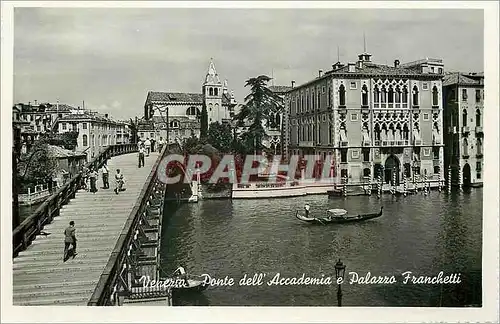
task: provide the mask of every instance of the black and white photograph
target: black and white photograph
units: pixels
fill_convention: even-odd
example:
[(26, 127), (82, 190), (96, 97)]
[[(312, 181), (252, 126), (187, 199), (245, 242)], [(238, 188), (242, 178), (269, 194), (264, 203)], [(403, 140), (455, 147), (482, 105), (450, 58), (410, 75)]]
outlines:
[[(95, 1), (7, 2), (2, 2), (2, 307), (2, 321), (117, 320), (121, 321), (318, 322), (387, 322), (404, 320), (422, 322), (498, 322), (498, 182), (499, 158), (498, 5), (497, 1), (471, 2), (160, 2)], [(109, 317), (94, 315), (103, 305)]]

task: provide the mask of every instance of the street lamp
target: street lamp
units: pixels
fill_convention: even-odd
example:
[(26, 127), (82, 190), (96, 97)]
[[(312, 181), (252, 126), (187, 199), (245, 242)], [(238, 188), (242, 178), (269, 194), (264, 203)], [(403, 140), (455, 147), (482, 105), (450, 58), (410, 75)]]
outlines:
[(339, 283), (339, 278), (341, 278), (341, 282), (343, 282), (345, 273), (346, 266), (342, 263), (340, 259), (336, 262), (335, 269), (336, 277), (338, 285), (337, 293), (338, 307), (341, 307), (342, 305), (342, 298), (341, 283)]

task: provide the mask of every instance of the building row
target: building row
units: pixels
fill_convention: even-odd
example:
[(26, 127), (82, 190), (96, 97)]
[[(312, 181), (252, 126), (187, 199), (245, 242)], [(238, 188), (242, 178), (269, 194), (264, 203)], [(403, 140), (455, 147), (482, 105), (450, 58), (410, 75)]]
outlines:
[(319, 71), (318, 77), (296, 87), (292, 81), (292, 88), (286, 91), (282, 131), (283, 149), (285, 156), (296, 155), (318, 154), (324, 157), (333, 155), (339, 176), (351, 182), (376, 181), (381, 178), (386, 183), (401, 183), (402, 178), (424, 177), (428, 179), (445, 179), (451, 169), (453, 183), (467, 185), (482, 184), (483, 157), (482, 153), (483, 133), (482, 126), (484, 91), (483, 74), (445, 73), (442, 60), (429, 58), (404, 64), (397, 60), (391, 66), (373, 63), (369, 53), (361, 53), (356, 62), (346, 64), (336, 63), (328, 72)]
[(44, 103), (38, 104), (35, 100), (34, 104), (30, 103), (26, 104), (20, 103), (13, 106), (13, 125), (20, 129), (20, 142), (21, 152), (28, 152), (31, 148), (34, 142), (40, 138), (43, 134), (51, 133), (58, 134), (73, 132), (77, 133), (77, 145), (75, 151), (78, 154), (85, 154), (89, 160), (96, 156), (108, 146), (111, 145), (129, 143), (131, 135), (130, 125), (127, 122), (115, 120), (106, 114), (102, 114), (86, 109), (77, 108), (64, 104), (57, 103), (53, 104), (49, 103)]

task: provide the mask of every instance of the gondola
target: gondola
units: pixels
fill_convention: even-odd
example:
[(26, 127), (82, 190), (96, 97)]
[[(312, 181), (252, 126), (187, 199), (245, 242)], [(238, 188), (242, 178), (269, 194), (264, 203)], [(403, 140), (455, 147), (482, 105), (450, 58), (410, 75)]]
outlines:
[(325, 225), (330, 224), (334, 224), (347, 223), (358, 222), (376, 218), (382, 216), (383, 207), (381, 207), (380, 211), (377, 213), (354, 215), (351, 216), (347, 215), (347, 211), (343, 209), (331, 209), (326, 211), (327, 217), (307, 217), (299, 214), (298, 210), (295, 215), (297, 219), (308, 223)]
[[(171, 288), (173, 289), (173, 290), (185, 292), (200, 292), (205, 290), (208, 286), (209, 285), (205, 283), (204, 278), (204, 277), (201, 276), (187, 275), (188, 284), (190, 284), (188, 286), (182, 285), (177, 285)], [(181, 277), (177, 277), (173, 280), (177, 279), (181, 279)]]

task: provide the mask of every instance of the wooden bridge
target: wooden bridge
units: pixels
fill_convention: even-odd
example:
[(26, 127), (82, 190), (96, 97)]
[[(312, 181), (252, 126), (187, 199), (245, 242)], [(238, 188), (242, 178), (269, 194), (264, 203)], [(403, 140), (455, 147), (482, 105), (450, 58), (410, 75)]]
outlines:
[[(145, 167), (138, 168), (138, 160), (135, 145), (117, 145), (110, 148), (88, 164), (99, 168), (104, 161), (108, 160), (110, 189), (102, 189), (102, 179), (98, 179), (98, 192), (93, 193), (78, 189), (78, 185), (81, 181), (81, 174), (77, 175), (48, 200), (19, 226), (13, 232), (13, 305), (121, 305), (125, 301), (134, 299), (133, 292), (139, 276), (148, 275), (153, 279), (158, 277), (161, 222), (166, 185), (158, 181), (157, 171), (161, 158), (174, 147), (165, 147), (161, 153), (153, 153), (145, 159)], [(71, 220), (75, 222), (78, 255), (63, 262), (64, 240), (64, 230)], [(118, 194), (114, 192), (114, 175), (118, 167), (122, 171), (125, 181), (125, 190)], [(161, 297), (168, 302), (171, 292), (140, 291), (146, 297)]]

